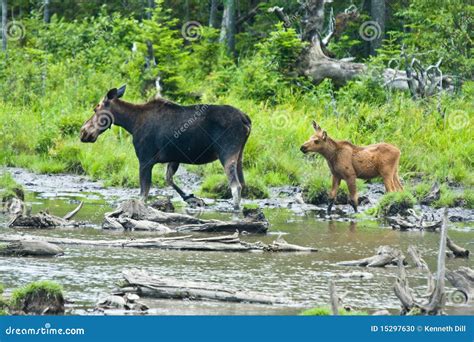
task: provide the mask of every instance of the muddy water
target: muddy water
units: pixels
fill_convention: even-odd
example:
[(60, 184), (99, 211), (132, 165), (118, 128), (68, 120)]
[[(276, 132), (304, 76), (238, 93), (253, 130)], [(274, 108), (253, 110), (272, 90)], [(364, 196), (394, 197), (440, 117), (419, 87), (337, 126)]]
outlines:
[[(393, 293), (393, 284), (397, 273), (395, 268), (360, 268), (336, 266), (335, 262), (371, 256), (380, 245), (400, 246), (405, 253), (409, 244), (416, 244), (433, 271), (435, 268), (439, 234), (431, 232), (398, 232), (373, 221), (361, 222), (330, 222), (318, 220), (310, 214), (299, 214), (283, 209), (268, 209), (265, 213), (272, 225), (267, 236), (244, 236), (243, 240), (271, 242), (280, 233), (290, 243), (319, 248), (318, 253), (239, 253), (172, 251), (144, 249), (93, 248), (89, 247), (65, 247), (65, 255), (57, 258), (0, 258), (0, 281), (8, 290), (36, 280), (47, 279), (53, 280), (63, 285), (68, 299), (75, 302), (70, 307), (72, 313), (83, 314), (101, 298), (114, 290), (123, 270), (132, 267), (144, 269), (154, 274), (196, 281), (205, 281), (282, 296), (292, 301), (287, 305), (275, 306), (205, 302), (156, 300), (145, 301), (151, 307), (150, 314), (297, 314), (306, 308), (328, 304), (328, 279), (335, 279), (340, 294), (346, 294), (343, 302), (356, 308), (372, 310), (386, 308), (396, 313), (400, 303)], [(76, 219), (93, 221), (83, 228), (51, 230), (29, 230), (25, 233), (72, 238), (97, 239), (150, 236), (154, 234), (134, 232), (130, 233), (105, 231), (99, 228), (104, 212), (112, 208), (98, 196), (69, 193), (54, 196), (50, 194), (29, 192), (27, 200), (32, 204), (33, 212), (47, 208), (52, 214), (63, 215), (74, 207), (79, 199), (87, 201)], [(449, 234), (455, 242), (470, 249), (474, 250), (474, 224), (451, 224)], [(426, 290), (426, 280), (418, 269), (407, 269), (410, 283), (420, 294)], [(447, 312), (455, 314), (474, 314), (474, 307), (449, 303)], [(447, 259), (447, 268), (454, 269), (463, 266), (474, 267), (471, 260)], [(0, 234), (16, 232), (6, 228), (5, 217), (0, 217)], [(207, 212), (202, 216), (229, 219), (229, 214)], [(363, 279), (349, 276), (354, 272), (364, 272), (370, 279)]]

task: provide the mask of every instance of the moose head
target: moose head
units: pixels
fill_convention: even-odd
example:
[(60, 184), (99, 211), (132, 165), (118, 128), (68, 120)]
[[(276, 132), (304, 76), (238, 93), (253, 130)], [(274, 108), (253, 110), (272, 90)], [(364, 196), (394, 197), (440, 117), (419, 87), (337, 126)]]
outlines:
[(312, 125), (315, 131), (315, 133), (302, 145), (300, 149), (303, 153), (314, 152), (321, 152), (325, 150), (327, 144), (327, 140), (328, 136), (326, 131), (322, 130), (322, 129), (313, 119), (312, 124)]
[(87, 143), (93, 143), (97, 140), (98, 136), (104, 132), (111, 127), (115, 120), (114, 114), (112, 113), (111, 106), (116, 99), (121, 98), (124, 94), (126, 89), (125, 85), (118, 89), (114, 88), (108, 91), (106, 95), (100, 103), (95, 106), (94, 111), (94, 115), (88, 120), (84, 124), (81, 129), (80, 134), (80, 141)]

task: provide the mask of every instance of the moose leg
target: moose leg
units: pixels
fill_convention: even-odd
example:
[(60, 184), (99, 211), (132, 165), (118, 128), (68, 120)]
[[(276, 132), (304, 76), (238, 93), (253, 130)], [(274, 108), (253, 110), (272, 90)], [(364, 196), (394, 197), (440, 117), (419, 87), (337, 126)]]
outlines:
[(403, 187), (400, 181), (400, 179), (398, 173), (398, 167), (397, 167), (394, 174), (393, 178), (393, 182), (395, 186), (395, 190), (399, 191), (403, 191)]
[(140, 197), (145, 201), (147, 200), (151, 185), (152, 179), (152, 174), (153, 164), (147, 163), (145, 164), (141, 164), (140, 167), (139, 171), (140, 185)]
[(223, 164), (228, 179), (232, 194), (233, 200), (234, 210), (240, 210), (241, 193), (242, 187), (239, 180), (237, 169), (237, 165), (238, 155), (234, 154), (229, 158), (225, 159), (221, 159), (221, 163)]
[(238, 179), (243, 189), (245, 186), (245, 181), (243, 171), (243, 147), (239, 154), (239, 156), (237, 162), (237, 171)]
[(166, 177), (166, 181), (168, 185), (172, 187), (175, 191), (177, 191), (180, 196), (184, 201), (193, 206), (203, 206), (204, 204), (202, 200), (197, 198), (192, 194), (187, 195), (184, 191), (183, 191), (174, 183), (173, 178), (174, 175), (178, 169), (180, 164), (176, 162), (171, 162), (167, 164)]
[(338, 189), (341, 181), (341, 179), (333, 175), (332, 178), (332, 187), (329, 196), (329, 202), (327, 210), (327, 214), (330, 215), (332, 207), (335, 202), (335, 201), (337, 194)]
[(353, 208), (356, 213), (358, 212), (357, 208), (358, 204), (358, 197), (356, 185), (356, 178), (354, 177), (352, 177), (345, 180), (348, 186), (350, 199), (349, 202)]

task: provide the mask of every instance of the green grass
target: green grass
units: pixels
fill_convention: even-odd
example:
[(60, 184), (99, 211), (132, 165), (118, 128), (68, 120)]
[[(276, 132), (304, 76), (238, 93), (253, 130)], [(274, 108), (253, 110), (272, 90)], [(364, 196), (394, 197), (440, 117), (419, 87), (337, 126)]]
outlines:
[[(222, 198), (227, 199), (232, 198), (231, 190), (228, 184), (228, 181), (226, 176), (222, 174), (213, 174), (206, 177), (201, 187), (200, 191), (200, 195), (207, 197), (214, 198)], [(267, 188), (263, 182), (256, 177), (250, 176), (246, 178), (246, 184), (242, 192), (242, 196), (246, 198), (253, 199), (257, 199), (268, 198), (269, 194)]]
[(375, 208), (372, 208), (372, 212), (379, 216), (387, 216), (394, 215), (400, 212), (406, 211), (408, 209), (413, 208), (416, 203), (416, 199), (411, 193), (407, 191), (401, 192), (393, 192), (385, 193), (381, 198)]
[(33, 296), (40, 294), (52, 297), (63, 297), (63, 291), (62, 287), (58, 284), (54, 282), (50, 281), (37, 281), (29, 284), (13, 291), (11, 298), (11, 302), (12, 306), (17, 307), (21, 306), (22, 302), (28, 297)]
[[(333, 313), (331, 313), (331, 309), (327, 307), (318, 307), (314, 308), (308, 309), (299, 314), (305, 316), (329, 316)], [(369, 314), (365, 311), (358, 311), (354, 310), (348, 311), (342, 308), (339, 308), (338, 313), (339, 311), (339, 315), (346, 316), (352, 316), (367, 315)]]
[(0, 175), (0, 201), (6, 201), (13, 197), (19, 197), (20, 199), (24, 199), (24, 190), (22, 186), (17, 183), (13, 178), (10, 173), (6, 172)]
[[(398, 92), (388, 95), (383, 87), (367, 80), (354, 81), (336, 91), (327, 80), (316, 87), (301, 78), (297, 82), (272, 68), (265, 56), (272, 59), (279, 48), (287, 46), (288, 29), (266, 44), (265, 52), (242, 56), (238, 66), (223, 56), (208, 60), (209, 40), (194, 41), (192, 50), (178, 56), (168, 55), (183, 50), (179, 43), (164, 34), (163, 44), (174, 47), (163, 55), (163, 64), (159, 63), (165, 84), (165, 95), (184, 105), (195, 102), (232, 105), (248, 114), (252, 120), (252, 131), (244, 152), (244, 169), (250, 198), (268, 196), (268, 186), (303, 185), (309, 202), (324, 204), (331, 177), (327, 164), (321, 157), (303, 156), (299, 148), (312, 134), (311, 120), (315, 119), (335, 140), (348, 140), (357, 145), (367, 145), (383, 141), (397, 145), (401, 149), (400, 174), (406, 183), (414, 176), (442, 182), (457, 182), (469, 187), (474, 185), (474, 144), (472, 136), (474, 81), (465, 81), (461, 94), (441, 96), (444, 117), (437, 112), (438, 99), (414, 102), (407, 93)], [(78, 140), (81, 124), (92, 115), (94, 107), (111, 87), (127, 82), (126, 102), (145, 102), (152, 92), (144, 88), (147, 81), (142, 69), (144, 54), (128, 60), (130, 42), (116, 42), (120, 34), (110, 36), (117, 44), (112, 51), (103, 38), (97, 40), (93, 49), (81, 49), (80, 40), (64, 39), (64, 30), (96, 29), (85, 23), (51, 23), (46, 30), (41, 22), (31, 19), (27, 23), (33, 26), (26, 48), (13, 43), (9, 45), (8, 58), (0, 58), (0, 161), (0, 165), (19, 166), (43, 173), (72, 172), (104, 180), (106, 185), (138, 187), (138, 164), (130, 135), (118, 127), (108, 130), (93, 144), (83, 144)], [(216, 162), (209, 165), (191, 167), (205, 177), (202, 192), (213, 197), (230, 196), (230, 191), (225, 184), (221, 166)], [(153, 174), (154, 186), (164, 186), (164, 166), (156, 165)], [(107, 62), (101, 63), (103, 55), (91, 58), (90, 51), (103, 51)], [(71, 44), (80, 52), (77, 58), (69, 59)], [(108, 29), (88, 34), (101, 36), (114, 30)], [(108, 19), (103, 21), (121, 27), (129, 22), (111, 23)], [(415, 189), (417, 198), (427, 189)], [(330, 94), (334, 90), (336, 112)], [(197, 101), (190, 93), (202, 95)], [(50, 40), (57, 42), (51, 46), (45, 43)], [(444, 198), (440, 203), (447, 203), (452, 199)], [(358, 184), (359, 193), (364, 189)], [(340, 196), (345, 192), (343, 184)]]

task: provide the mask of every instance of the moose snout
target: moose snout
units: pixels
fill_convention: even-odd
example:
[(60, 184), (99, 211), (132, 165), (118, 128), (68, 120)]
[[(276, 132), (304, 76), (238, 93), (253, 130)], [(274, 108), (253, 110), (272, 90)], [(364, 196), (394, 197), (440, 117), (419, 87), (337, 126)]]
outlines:
[(300, 151), (303, 153), (307, 153), (307, 149), (305, 145), (303, 145), (300, 147)]

